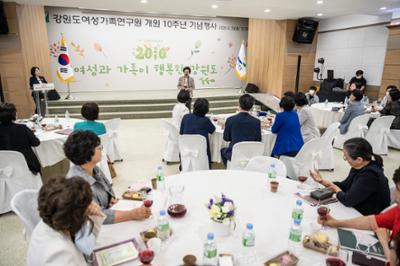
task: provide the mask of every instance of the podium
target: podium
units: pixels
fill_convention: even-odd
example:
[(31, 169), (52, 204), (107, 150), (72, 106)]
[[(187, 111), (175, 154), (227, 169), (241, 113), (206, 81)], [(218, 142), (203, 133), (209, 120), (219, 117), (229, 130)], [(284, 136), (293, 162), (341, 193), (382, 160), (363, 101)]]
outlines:
[[(47, 91), (54, 90), (54, 83), (42, 83), (40, 84), (34, 84), (33, 87), (33, 93), (34, 93), (37, 110), (37, 114), (44, 117), (47, 114), (49, 114), (48, 107)], [(41, 91), (44, 95), (45, 113), (46, 114), (42, 114), (41, 106), (40, 93)]]

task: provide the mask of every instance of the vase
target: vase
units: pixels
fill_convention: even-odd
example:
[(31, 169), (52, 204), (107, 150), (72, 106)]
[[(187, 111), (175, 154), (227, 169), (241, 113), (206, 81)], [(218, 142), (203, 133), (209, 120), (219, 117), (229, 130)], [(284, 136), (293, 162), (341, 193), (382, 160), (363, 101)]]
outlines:
[(232, 220), (227, 219), (222, 221), (221, 220), (217, 220), (211, 219), (211, 229), (213, 233), (217, 236), (222, 237), (226, 237), (230, 236), (235, 229), (236, 227), (236, 223)]

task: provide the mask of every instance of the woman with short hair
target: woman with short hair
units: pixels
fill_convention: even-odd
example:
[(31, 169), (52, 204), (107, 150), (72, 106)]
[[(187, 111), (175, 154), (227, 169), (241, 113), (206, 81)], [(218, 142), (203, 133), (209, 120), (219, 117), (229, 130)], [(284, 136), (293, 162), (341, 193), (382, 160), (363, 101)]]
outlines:
[(400, 129), (400, 91), (396, 88), (391, 88), (389, 92), (387, 98), (387, 103), (385, 107), (380, 111), (381, 115), (385, 116), (390, 115), (395, 116), (395, 118), (391, 125), (390, 129)]
[(210, 120), (206, 115), (209, 111), (209, 103), (207, 99), (203, 98), (198, 98), (194, 104), (194, 109), (192, 114), (187, 114), (183, 117), (180, 129), (180, 134), (183, 135), (185, 134), (194, 135), (196, 134), (204, 136), (206, 138), (207, 146), (207, 153), (210, 164), (211, 162), (211, 155), (209, 141), (209, 134), (213, 134), (216, 128)]
[(102, 155), (102, 146), (99, 138), (93, 131), (79, 131), (71, 133), (64, 145), (64, 150), (66, 157), (73, 163), (66, 177), (76, 176), (80, 176), (86, 180), (90, 185), (93, 192), (93, 198), (100, 206), (106, 216), (104, 223), (109, 224), (132, 220), (142, 220), (147, 218), (151, 215), (151, 211), (149, 208), (141, 207), (128, 211), (121, 211), (109, 209), (118, 201), (115, 196), (112, 186), (105, 176), (101, 169), (96, 165), (101, 161)]
[(346, 141), (343, 146), (343, 158), (351, 167), (350, 171), (346, 179), (340, 182), (332, 182), (321, 177), (320, 173), (316, 170), (311, 173), (313, 178), (322, 185), (330, 189), (336, 194), (336, 198), (344, 205), (348, 207), (352, 207), (364, 215), (377, 214), (390, 205), (390, 191), (387, 178), (385, 177), (383, 169), (383, 161), (381, 157), (373, 153), (372, 147), (368, 141), (362, 138), (353, 138)]
[(179, 132), (182, 120), (184, 116), (190, 112), (190, 106), (188, 107), (187, 105), (190, 101), (190, 95), (189, 91), (184, 90), (180, 90), (177, 96), (177, 101), (178, 101), (175, 105), (172, 111), (172, 122)]
[(352, 91), (350, 97), (348, 106), (347, 106), (344, 114), (340, 121), (340, 125), (339, 128), (340, 134), (346, 134), (350, 125), (351, 121), (356, 117), (361, 115), (364, 114), (364, 109), (365, 111), (364, 105), (361, 101), (364, 97), (362, 92), (358, 89), (354, 89), (356, 90)]
[(95, 241), (99, 233), (104, 217), (96, 203), (92, 203), (92, 192), (88, 183), (83, 179), (79, 177), (72, 177), (68, 180), (63, 177), (57, 177), (51, 179), (40, 188), (38, 199), (38, 207), (39, 215), (41, 219), (33, 231), (30, 240), (27, 257), (27, 265), (37, 266), (46, 265), (66, 265), (70, 266), (81, 265), (87, 265), (84, 255), (90, 255), (94, 249)]
[(11, 103), (0, 103), (0, 150), (10, 150), (20, 152), (24, 157), (27, 163), (29, 170), (34, 174), (41, 173), (41, 165), (36, 155), (32, 149), (32, 147), (36, 147), (40, 145), (40, 141), (30, 129), (26, 125), (20, 124), (15, 124), (17, 111), (15, 105)]
[(79, 122), (75, 123), (74, 127), (74, 131), (81, 130), (88, 130), (92, 131), (98, 135), (102, 135), (106, 133), (106, 129), (104, 124), (96, 121), (99, 117), (99, 109), (98, 105), (94, 102), (87, 102), (82, 105), (81, 112), (82, 117), (86, 119), (86, 121)]
[(301, 127), (299, 117), (294, 110), (295, 104), (293, 97), (284, 96), (281, 100), (279, 104), (282, 111), (276, 115), (275, 120), (271, 129), (272, 133), (277, 134), (276, 141), (272, 151), (272, 156), (278, 157), (284, 155), (293, 157), (297, 155), (304, 143), (303, 138), (301, 134)]
[(299, 117), (301, 128), (301, 132), (303, 137), (304, 143), (305, 143), (313, 139), (320, 137), (320, 132), (316, 125), (314, 118), (308, 105), (308, 101), (307, 98), (305, 94), (301, 92), (295, 94), (294, 100), (295, 102), (295, 108)]

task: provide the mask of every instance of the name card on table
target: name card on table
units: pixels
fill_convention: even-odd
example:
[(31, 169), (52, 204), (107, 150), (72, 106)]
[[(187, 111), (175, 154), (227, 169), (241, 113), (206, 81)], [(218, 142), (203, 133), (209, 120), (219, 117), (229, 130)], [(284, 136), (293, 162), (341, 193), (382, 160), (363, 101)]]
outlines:
[(40, 84), (34, 84), (33, 86), (33, 90), (36, 91), (45, 91), (54, 90), (55, 86), (54, 88), (54, 83), (44, 83)]

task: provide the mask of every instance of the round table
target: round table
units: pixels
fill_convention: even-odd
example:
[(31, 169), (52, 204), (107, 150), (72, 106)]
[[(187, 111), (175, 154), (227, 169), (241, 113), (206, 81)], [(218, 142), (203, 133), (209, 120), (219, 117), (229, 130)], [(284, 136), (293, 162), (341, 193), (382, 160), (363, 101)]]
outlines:
[[(49, 131), (39, 130), (35, 132), (36, 137), (41, 141), (40, 146), (33, 148), (40, 162), (42, 167), (45, 167), (53, 165), (65, 159), (65, 153), (64, 155), (63, 145), (66, 140), (68, 136), (56, 133), (55, 132), (59, 130)], [(70, 118), (68, 122), (66, 118), (59, 118), (59, 122), (63, 127), (63, 129), (73, 129), (75, 123), (82, 120)], [(41, 124), (54, 124), (54, 118), (46, 118), (41, 121)]]
[[(289, 229), (292, 223), (291, 212), (297, 198), (294, 193), (298, 191), (297, 182), (284, 178), (278, 178), (280, 185), (277, 193), (270, 193), (265, 174), (256, 172), (223, 170), (188, 172), (187, 173), (166, 177), (167, 187), (173, 185), (185, 185), (184, 200), (188, 211), (185, 217), (178, 219), (169, 218), (173, 234), (159, 258), (160, 265), (166, 266), (171, 265), (175, 266), (182, 264), (182, 257), (188, 254), (194, 254), (201, 265), (203, 246), (207, 233), (213, 229), (208, 214), (208, 209), (205, 207), (210, 197), (223, 193), (228, 197), (234, 200), (236, 207), (236, 229), (230, 237), (217, 237), (216, 241), (219, 253), (228, 253), (237, 257), (241, 252), (241, 235), (247, 223), (253, 223), (256, 236), (256, 247), (257, 265), (262, 265), (267, 260), (288, 249), (288, 241)], [(165, 200), (160, 192), (153, 192), (154, 204), (152, 208), (155, 218), (144, 221), (133, 221), (110, 225), (103, 225), (97, 243), (97, 247), (107, 246), (133, 237), (138, 238), (140, 232), (156, 226), (156, 217), (160, 208), (166, 208)], [(304, 203), (303, 234), (311, 231), (317, 221), (317, 208)], [(312, 265), (324, 261), (324, 255), (301, 247), (301, 252), (299, 265)], [(360, 215), (356, 210), (344, 206), (340, 203), (330, 204), (331, 212), (336, 218), (352, 218)], [(332, 243), (337, 243), (337, 230), (328, 227), (326, 231), (330, 238)], [(140, 265), (137, 261), (128, 265)]]
[(329, 102), (327, 103), (316, 103), (311, 105), (310, 109), (312, 113), (316, 123), (317, 127), (322, 128), (326, 128), (330, 125), (335, 122), (339, 122), (342, 117), (344, 113), (345, 112), (332, 111), (333, 106), (338, 108), (342, 106), (343, 105), (337, 102)]
[[(218, 162), (218, 163), (222, 162), (221, 154), (220, 152), (222, 148), (228, 147), (229, 143), (223, 140), (223, 133), (224, 131), (219, 124), (214, 121), (212, 121), (216, 128), (215, 132), (210, 135), (210, 143), (211, 161), (214, 162)], [(270, 130), (266, 130), (262, 129), (262, 141), (265, 145), (265, 151), (263, 155), (270, 156), (274, 145), (276, 140), (276, 134), (272, 133)], [(233, 113), (228, 115), (219, 115), (216, 117), (225, 119), (228, 117), (234, 115)]]

